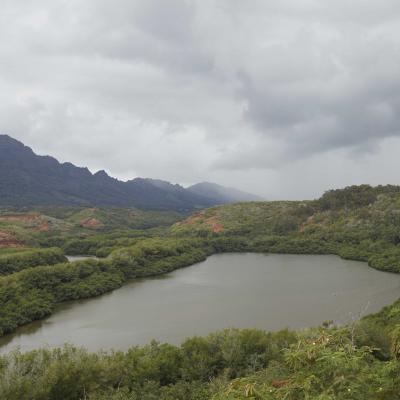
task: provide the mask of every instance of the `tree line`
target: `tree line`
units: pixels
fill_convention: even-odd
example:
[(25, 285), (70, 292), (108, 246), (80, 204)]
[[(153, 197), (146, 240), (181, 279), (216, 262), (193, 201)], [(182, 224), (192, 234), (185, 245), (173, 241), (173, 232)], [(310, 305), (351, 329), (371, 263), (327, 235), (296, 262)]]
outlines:
[(58, 248), (49, 248), (45, 249), (36, 249), (16, 251), (4, 254), (0, 254), (0, 275), (5, 275), (12, 274), (27, 268), (45, 265), (53, 265), (59, 263), (66, 262), (67, 260), (62, 250)]

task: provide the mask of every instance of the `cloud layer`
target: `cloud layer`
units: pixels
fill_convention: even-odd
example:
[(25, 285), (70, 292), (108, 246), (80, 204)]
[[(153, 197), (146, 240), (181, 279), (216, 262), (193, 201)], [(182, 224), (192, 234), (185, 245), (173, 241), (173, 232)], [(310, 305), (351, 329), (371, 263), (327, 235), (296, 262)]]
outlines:
[(0, 17), (0, 130), (20, 139), (40, 153), (50, 153), (62, 160), (69, 160), (92, 169), (106, 169), (117, 177), (151, 176), (184, 183), (211, 180), (253, 191), (271, 198), (291, 198), (312, 197), (331, 187), (355, 183), (400, 183), (394, 172), (400, 165), (397, 155), (400, 144), (400, 2), (392, 0), (319, 1), (313, 0), (186, 0), (131, 0), (43, 1), (4, 0)]

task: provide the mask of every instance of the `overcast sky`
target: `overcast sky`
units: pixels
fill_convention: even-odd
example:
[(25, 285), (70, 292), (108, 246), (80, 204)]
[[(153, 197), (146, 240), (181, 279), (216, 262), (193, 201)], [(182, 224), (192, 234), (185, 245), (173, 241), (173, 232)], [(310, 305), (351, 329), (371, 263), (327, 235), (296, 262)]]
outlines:
[(94, 171), (104, 169), (111, 175), (125, 180), (138, 176), (158, 178), (184, 184), (207, 180), (253, 192), (271, 199), (300, 199), (317, 197), (327, 189), (362, 183), (400, 183), (400, 0), (212, 0), (2, 0), (0, 11), (0, 131), (21, 140), (40, 154), (50, 154), (62, 161), (69, 161)]

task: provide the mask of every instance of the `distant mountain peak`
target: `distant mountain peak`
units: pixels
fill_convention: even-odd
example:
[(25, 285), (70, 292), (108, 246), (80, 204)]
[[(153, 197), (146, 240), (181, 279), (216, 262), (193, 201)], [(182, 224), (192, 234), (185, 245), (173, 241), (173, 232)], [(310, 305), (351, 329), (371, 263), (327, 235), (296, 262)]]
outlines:
[(3, 143), (9, 142), (10, 143), (20, 143), (18, 144), (23, 145), (22, 143), (8, 135), (9, 134), (0, 134), (0, 142)]
[[(235, 196), (227, 196), (226, 191), (231, 189), (223, 188), (225, 192), (221, 196), (221, 187), (210, 183), (202, 183), (199, 187), (207, 188), (211, 195), (200, 191), (196, 192), (196, 186), (186, 189), (180, 185), (157, 179), (139, 178), (124, 182), (109, 176), (103, 169), (93, 174), (85, 167), (78, 167), (69, 162), (61, 163), (51, 156), (38, 156), (29, 147), (7, 135), (0, 135), (0, 206), (64, 205), (135, 207), (147, 209), (187, 211), (208, 207), (226, 202), (231, 202)], [(210, 191), (211, 186), (214, 192)]]
[(97, 171), (94, 175), (94, 176), (99, 177), (110, 178), (110, 177), (105, 170), (101, 170)]
[(13, 138), (7, 134), (0, 134), (0, 146), (4, 147), (5, 146), (15, 148), (27, 149), (31, 150), (30, 148), (26, 146), (21, 142)]

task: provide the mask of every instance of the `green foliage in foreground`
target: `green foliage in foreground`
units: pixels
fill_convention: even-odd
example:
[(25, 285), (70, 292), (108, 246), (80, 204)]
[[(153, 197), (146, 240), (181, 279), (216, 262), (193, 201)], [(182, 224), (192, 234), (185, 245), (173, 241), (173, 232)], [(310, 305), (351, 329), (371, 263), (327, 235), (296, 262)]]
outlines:
[(23, 354), (17, 351), (0, 358), (0, 398), (10, 400), (35, 400), (44, 399), (65, 400), (82, 399), (86, 396), (90, 399), (118, 397), (140, 399), (206, 399), (210, 393), (208, 382), (218, 376), (223, 376), (223, 382), (254, 372), (266, 367), (272, 361), (283, 361), (281, 349), (289, 346), (296, 341), (296, 334), (286, 331), (271, 333), (255, 330), (227, 330), (205, 337), (194, 337), (185, 341), (180, 347), (153, 342), (146, 347), (133, 347), (126, 352), (90, 353), (84, 350), (68, 346), (61, 349), (49, 350), (43, 349)]
[(372, 349), (368, 347), (357, 348), (348, 340), (338, 333), (326, 333), (319, 336), (301, 340), (287, 349), (283, 350), (284, 362), (273, 363), (264, 371), (232, 381), (219, 393), (212, 398), (216, 400), (256, 399), (261, 400), (304, 400), (308, 399), (329, 400), (395, 400), (400, 398), (400, 362), (395, 359), (385, 362), (378, 361), (371, 355)]
[(27, 268), (44, 265), (52, 265), (67, 261), (62, 250), (57, 248), (50, 248), (46, 249), (36, 249), (8, 252), (4, 254), (0, 254), (0, 275), (8, 275), (22, 270)]
[(392, 330), (392, 356), (384, 362), (376, 358), (371, 347), (356, 345), (357, 336), (349, 329), (324, 328), (300, 334), (285, 331), (270, 333), (257, 330), (227, 330), (204, 337), (194, 337), (186, 340), (180, 347), (154, 342), (144, 347), (134, 347), (125, 352), (104, 352), (92, 353), (71, 346), (55, 349), (40, 349), (23, 354), (16, 351), (0, 358), (0, 398), (6, 400), (113, 400), (234, 400), (238, 399), (269, 400), (395, 400), (400, 398), (399, 327)]

